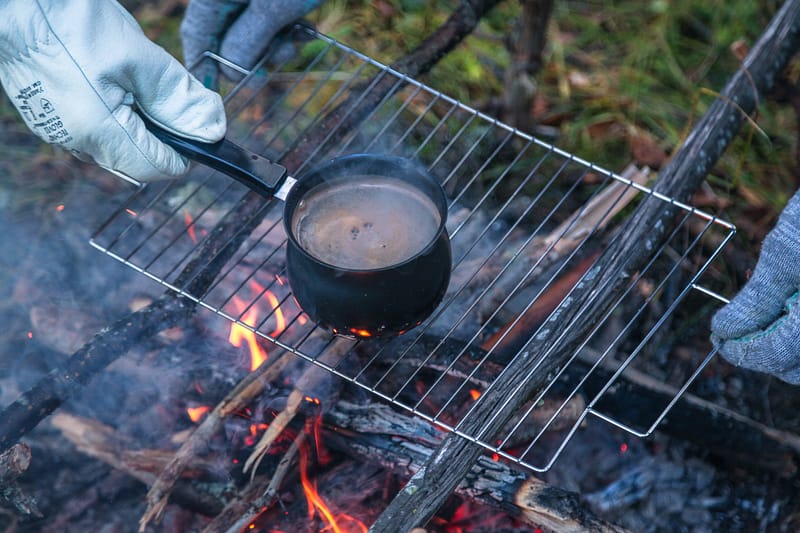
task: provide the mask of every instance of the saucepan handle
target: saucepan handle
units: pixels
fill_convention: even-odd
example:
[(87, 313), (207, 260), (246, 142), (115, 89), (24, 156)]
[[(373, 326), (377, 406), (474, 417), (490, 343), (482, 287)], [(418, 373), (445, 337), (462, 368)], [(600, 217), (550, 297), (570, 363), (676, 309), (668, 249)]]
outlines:
[(140, 114), (148, 130), (160, 140), (184, 156), (225, 174), (239, 181), (251, 189), (270, 198), (282, 186), (288, 177), (286, 168), (246, 149), (226, 139), (213, 143), (207, 143), (185, 138), (168, 131), (154, 123), (145, 116)]

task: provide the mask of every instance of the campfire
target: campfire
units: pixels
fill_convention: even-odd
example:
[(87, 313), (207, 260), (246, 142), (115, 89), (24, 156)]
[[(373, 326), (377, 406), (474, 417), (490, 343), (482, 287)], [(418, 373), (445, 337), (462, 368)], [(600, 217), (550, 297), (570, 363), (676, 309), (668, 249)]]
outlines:
[[(78, 310), (110, 293), (125, 294), (136, 318), (108, 325), (114, 331), (139, 334), (130, 353), (105, 356), (115, 362), (87, 384), (78, 365), (60, 387), (82, 386), (69, 403), (30, 435), (32, 449), (19, 443), (2, 456), (13, 492), (3, 497), (33, 515), (32, 528), (66, 531), (99, 530), (104, 519), (120, 530), (152, 530), (365, 532), (410, 477), (415, 476), (451, 433), (482, 448), (485, 452), (427, 528), (441, 532), (578, 530), (623, 531), (610, 521), (628, 511), (628, 527), (678, 515), (703, 527), (716, 524), (710, 515), (726, 477), (701, 461), (660, 454), (658, 447), (674, 449), (671, 437), (698, 444), (710, 442), (690, 420), (701, 420), (723, 440), (735, 432), (741, 439), (724, 447), (733, 456), (760, 448), (766, 460), (788, 467), (787, 450), (797, 446), (792, 437), (697, 398), (688, 388), (710, 387), (716, 378), (711, 346), (682, 341), (704, 335), (711, 312), (725, 299), (703, 284), (714, 282), (713, 261), (733, 234), (730, 224), (649, 190), (648, 169), (631, 167), (615, 174), (524, 134), (309, 29), (297, 27), (298, 40), (317, 52), (256, 70), (226, 92), (231, 137), (254, 152), (283, 163), (296, 177), (335, 156), (353, 153), (397, 154), (420, 162), (443, 185), (448, 197), (448, 229), (453, 253), (451, 280), (443, 302), (428, 320), (395, 339), (375, 339), (330, 331), (311, 320), (296, 302), (287, 278), (281, 201), (262, 197), (227, 177), (197, 165), (186, 179), (116, 192), (113, 212), (81, 216), (100, 228), (91, 238), (96, 283), (76, 302)], [(558, 325), (563, 337), (590, 322), (590, 332), (564, 353), (531, 351), (532, 343), (551, 334), (554, 316), (596, 275), (599, 253), (625, 237), (627, 214), (643, 201), (662, 202), (676, 220), (663, 241), (652, 240), (652, 261), (627, 273), (623, 294), (607, 309), (584, 308)], [(17, 342), (31, 342), (60, 360), (71, 353), (91, 367), (94, 347), (81, 351), (106, 309), (96, 309), (82, 322), (79, 315), (37, 306)], [(520, 381), (532, 381), (555, 357), (564, 362), (545, 374), (546, 387), (531, 397), (506, 377), (528, 359), (536, 362)], [(22, 365), (1, 382), (5, 404), (11, 403), (42, 371)], [(48, 218), (63, 223), (86, 191), (67, 196), (49, 210)], [(37, 302), (43, 301), (35, 280), (21, 277), (16, 290)], [(58, 475), (39, 457), (50, 455), (70, 464)], [(682, 494), (660, 502), (649, 496), (673, 491)], [(65, 347), (64, 334), (72, 328), (76, 339)], [(644, 440), (659, 425), (668, 433)], [(518, 404), (508, 421), (498, 413)], [(484, 417), (487, 406), (497, 406), (497, 416)], [(37, 486), (35, 476), (50, 480), (46, 487)], [(13, 378), (19, 390), (4, 389)], [(8, 514), (8, 531), (18, 523)]]

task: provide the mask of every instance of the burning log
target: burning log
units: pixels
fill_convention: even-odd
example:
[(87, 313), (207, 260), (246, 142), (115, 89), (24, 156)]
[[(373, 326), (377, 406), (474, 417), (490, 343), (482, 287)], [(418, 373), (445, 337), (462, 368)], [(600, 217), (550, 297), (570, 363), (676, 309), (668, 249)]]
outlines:
[[(287, 400), (287, 406), (271, 423), (245, 463), (244, 471), (252, 470), (254, 476), (257, 468), (267, 451), (295, 416), (300, 405), (305, 401), (312, 400), (318, 404), (322, 401), (317, 396), (311, 397), (310, 394), (318, 395), (320, 390), (330, 390), (332, 387), (322, 387), (322, 382), (329, 382), (334, 379), (329, 372), (315, 365), (310, 365), (299, 379)], [(333, 346), (325, 351), (320, 360), (325, 364), (334, 367), (341, 362), (353, 346), (353, 342), (344, 338), (335, 339)], [(332, 402), (333, 398), (329, 397), (322, 402), (326, 405)]]
[(215, 519), (204, 528), (203, 533), (212, 533), (223, 531), (230, 533), (237, 533), (244, 530), (254, 519), (266, 509), (272, 506), (278, 498), (278, 492), (298, 455), (300, 447), (304, 445), (306, 438), (306, 433), (300, 431), (287, 451), (283, 455), (272, 476), (261, 476), (261, 482), (252, 481), (240, 497), (231, 501)]
[[(455, 489), (456, 494), (499, 509), (532, 526), (543, 526), (557, 532), (573, 532), (622, 533), (624, 529), (600, 519), (582, 505), (577, 494), (547, 484), (523, 472), (513, 470), (505, 464), (482, 455)], [(326, 444), (359, 459), (379, 464), (405, 479), (417, 474), (434, 451), (436, 445), (445, 437), (438, 430), (433, 440), (429, 423), (396, 412), (387, 406), (378, 404), (356, 405), (341, 400), (325, 417), (336, 430), (326, 434)], [(377, 420), (381, 420), (383, 425), (372, 430), (366, 430)], [(391, 433), (382, 433), (388, 429)]]
[(150, 521), (161, 516), (175, 484), (188, 464), (199, 454), (207, 449), (208, 440), (219, 431), (225, 418), (243, 408), (262, 392), (266, 384), (277, 377), (281, 371), (292, 359), (288, 353), (284, 354), (262, 365), (255, 371), (247, 375), (209, 414), (177, 451), (152, 484), (147, 496), (148, 507), (140, 522), (140, 529), (143, 530)]
[[(550, 375), (556, 373), (569, 355), (602, 314), (627, 281), (628, 273), (642, 265), (667, 235), (675, 214), (675, 208), (665, 209), (663, 203), (647, 197), (628, 220), (619, 239), (603, 253), (596, 268), (576, 286), (569, 299), (554, 312), (545, 324), (549, 333), (531, 341), (496, 380), (492, 389), (483, 395), (470, 416), (465, 419), (461, 427), (467, 434), (493, 436), (504, 426), (523, 402), (544, 389)], [(776, 78), (800, 45), (800, 0), (786, 0), (734, 76), (697, 125), (662, 173), (656, 187), (658, 193), (684, 202), (698, 187), (758, 101), (759, 95), (770, 88)], [(403, 532), (426, 523), (469, 471), (483, 451), (482, 447), (454, 434), (449, 436), (410, 480), (371, 528), (374, 533)]]

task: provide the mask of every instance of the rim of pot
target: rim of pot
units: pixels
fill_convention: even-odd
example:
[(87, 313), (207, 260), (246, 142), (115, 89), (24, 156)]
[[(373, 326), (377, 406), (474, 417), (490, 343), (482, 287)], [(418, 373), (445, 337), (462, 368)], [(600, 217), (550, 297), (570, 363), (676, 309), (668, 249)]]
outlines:
[[(299, 177), (296, 185), (289, 191), (285, 203), (286, 209), (291, 205), (291, 213), (284, 212), (283, 223), (287, 237), (298, 251), (308, 259), (326, 267), (343, 272), (360, 273), (377, 273), (396, 269), (414, 261), (421, 256), (429, 252), (438, 242), (443, 232), (445, 232), (448, 212), (446, 195), (440, 183), (424, 169), (410, 159), (400, 156), (365, 153), (357, 153), (334, 158), (314, 168)], [(292, 229), (292, 218), (299, 201), (293, 198), (299, 194), (305, 194), (310, 191), (298, 192), (302, 183), (311, 179), (338, 166), (365, 164), (378, 161), (385, 164), (400, 164), (406, 167), (434, 185), (434, 194), (437, 198), (431, 198), (440, 214), (440, 223), (434, 235), (426, 246), (408, 259), (384, 267), (374, 268), (350, 268), (335, 265), (322, 260), (307, 252), (297, 240)], [(347, 178), (347, 173), (337, 172), (325, 179)], [(376, 175), (400, 178), (404, 175), (388, 174), (377, 172)], [(427, 191), (415, 186), (419, 190), (430, 197)]]

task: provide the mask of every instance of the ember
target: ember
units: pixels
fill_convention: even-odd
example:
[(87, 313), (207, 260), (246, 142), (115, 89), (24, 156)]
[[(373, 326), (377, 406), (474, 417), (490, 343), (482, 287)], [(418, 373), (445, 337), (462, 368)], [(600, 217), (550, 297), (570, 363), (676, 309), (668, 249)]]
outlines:
[(187, 408), (187, 413), (191, 421), (196, 423), (200, 421), (204, 415), (208, 413), (211, 408), (207, 406), (198, 406), (196, 407), (191, 407)]

